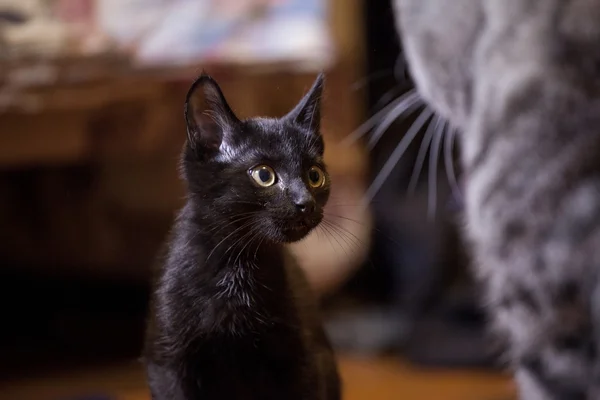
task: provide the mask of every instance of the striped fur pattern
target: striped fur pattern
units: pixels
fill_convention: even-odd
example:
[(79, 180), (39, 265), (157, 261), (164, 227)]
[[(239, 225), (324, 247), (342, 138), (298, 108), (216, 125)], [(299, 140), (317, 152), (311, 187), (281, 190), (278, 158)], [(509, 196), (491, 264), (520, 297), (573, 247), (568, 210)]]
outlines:
[(507, 351), (519, 387), (520, 397), (526, 400), (557, 400), (600, 399), (600, 285), (598, 281), (600, 264), (600, 0), (394, 0), (397, 23), (409, 66), (419, 93), (427, 104), (459, 130), (465, 186), (465, 234), (472, 247), (475, 266), (495, 328), (508, 343)]

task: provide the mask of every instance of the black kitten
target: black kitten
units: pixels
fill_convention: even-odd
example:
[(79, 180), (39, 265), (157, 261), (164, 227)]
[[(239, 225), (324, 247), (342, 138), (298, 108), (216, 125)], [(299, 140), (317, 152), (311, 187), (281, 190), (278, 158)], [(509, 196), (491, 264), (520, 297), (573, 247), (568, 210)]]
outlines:
[(323, 163), (324, 144), (320, 132), (320, 100), (324, 77), (319, 76), (310, 91), (288, 115), (280, 119), (254, 118), (242, 121), (233, 114), (216, 82), (208, 76), (202, 74), (189, 90), (185, 106), (188, 135), (182, 162), (185, 181), (188, 185), (188, 201), (177, 218), (154, 295), (145, 351), (148, 378), (153, 400), (161, 399), (328, 400), (340, 398), (340, 383), (332, 350), (322, 328), (315, 299), (301, 270), (285, 249), (284, 244), (304, 238), (323, 219), (323, 208), (328, 198), (330, 182)]

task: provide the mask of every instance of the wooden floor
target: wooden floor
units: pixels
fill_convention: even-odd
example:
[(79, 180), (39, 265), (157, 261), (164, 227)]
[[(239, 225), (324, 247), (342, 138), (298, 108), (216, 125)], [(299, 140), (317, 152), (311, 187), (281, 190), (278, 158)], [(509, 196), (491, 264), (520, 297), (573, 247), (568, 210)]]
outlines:
[[(363, 359), (352, 357), (342, 357), (340, 364), (344, 382), (344, 400), (509, 400), (515, 398), (512, 385), (507, 378), (497, 374), (455, 371), (419, 370), (403, 365), (394, 359)], [(40, 378), (8, 383), (0, 383), (0, 400), (82, 400), (106, 398), (117, 400), (148, 400), (149, 396), (145, 387), (143, 372), (136, 362), (111, 367), (67, 373), (50, 373)]]

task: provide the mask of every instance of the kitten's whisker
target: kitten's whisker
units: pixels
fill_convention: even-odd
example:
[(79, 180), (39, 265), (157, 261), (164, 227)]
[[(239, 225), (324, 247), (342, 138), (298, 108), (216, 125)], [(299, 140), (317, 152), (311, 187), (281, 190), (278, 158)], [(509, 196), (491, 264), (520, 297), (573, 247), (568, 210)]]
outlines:
[[(363, 226), (366, 226), (366, 224), (348, 217), (341, 216), (329, 213), (325, 213), (325, 215), (339, 218), (353, 222)], [(401, 245), (391, 237), (389, 235), (385, 234), (385, 232), (376, 227), (371, 227), (372, 230), (379, 233), (384, 235), (385, 238), (389, 240), (393, 243), (399, 246)], [(333, 222), (335, 221), (331, 221), (329, 222)], [(359, 242), (363, 243), (362, 241)]]
[[(233, 216), (229, 216), (226, 218), (222, 218), (232, 222), (234, 219), (238, 217), (250, 215), (255, 214), (258, 212), (256, 211), (250, 211), (248, 212), (244, 212), (232, 215)], [(223, 222), (221, 221), (217, 221), (207, 226), (219, 225)], [(234, 203), (237, 204), (237, 203), (238, 202)]]
[(223, 243), (230, 237), (249, 226), (254, 222), (252, 221), (251, 221), (237, 228), (226, 236), (213, 248), (209, 254), (206, 259), (206, 263), (208, 261), (217, 248)]
[(448, 181), (450, 185), (452, 193), (456, 200), (462, 200), (462, 194), (459, 186), (457, 180), (454, 168), (453, 155), (453, 147), (456, 134), (456, 129), (450, 128), (448, 133), (446, 131), (444, 149), (445, 167)]
[(241, 223), (242, 225), (251, 224), (253, 219), (252, 216), (247, 216), (249, 217), (241, 218), (221, 227), (217, 226), (215, 227), (211, 230), (206, 231), (206, 233), (209, 233), (213, 235), (217, 235), (225, 230), (230, 226), (234, 224)]
[[(234, 216), (235, 219), (230, 220), (227, 224), (223, 225), (222, 221), (207, 225), (207, 232), (209, 233), (213, 232), (218, 229), (219, 230), (221, 230), (233, 224), (249, 219), (253, 217), (258, 213), (256, 212), (251, 212), (247, 213), (244, 213)], [(249, 215), (244, 215), (247, 214)]]
[(257, 205), (261, 205), (261, 203), (257, 202), (240, 200), (239, 198), (234, 199), (236, 200), (228, 201), (223, 201), (224, 204), (246, 204)]
[(320, 236), (319, 225), (315, 228), (315, 232), (317, 236), (317, 238), (319, 241), (320, 243), (321, 241)]
[(239, 258), (246, 248), (254, 241), (257, 236), (256, 233), (258, 232), (258, 228), (257, 227), (253, 227), (249, 232), (248, 237), (249, 235), (249, 239), (245, 244), (239, 251), (237, 256), (234, 261), (234, 265), (235, 263), (236, 265)]
[(330, 244), (331, 247), (337, 255), (338, 257), (340, 256), (336, 249), (331, 240), (331, 233), (327, 228), (326, 224), (321, 223), (318, 227), (322, 229), (325, 233), (325, 236)]
[(437, 204), (437, 172), (440, 150), (443, 137), (443, 134), (446, 122), (443, 122), (441, 130), (437, 130), (432, 142), (431, 153), (429, 159), (428, 201), (428, 216), (431, 220), (435, 219)]
[(405, 135), (396, 147), (380, 171), (375, 178), (373, 182), (367, 190), (362, 201), (362, 207), (367, 208), (369, 204), (380, 189), (385, 181), (389, 176), (400, 159), (416, 136), (420, 131), (429, 118), (433, 115), (433, 111), (428, 108), (426, 108), (419, 116), (411, 126)]
[(368, 148), (373, 149), (381, 138), (391, 125), (399, 119), (407, 110), (409, 113), (415, 108), (422, 105), (422, 102), (417, 92), (412, 92), (400, 103), (393, 108), (377, 126), (368, 141)]
[(366, 224), (357, 220), (347, 217), (335, 214), (329, 213), (324, 213), (324, 215), (329, 217), (329, 216), (345, 220), (353, 222), (362, 226), (366, 226)]
[(356, 203), (347, 203), (349, 195), (340, 195), (337, 193), (332, 193), (329, 198), (328, 205), (334, 205), (333, 201), (343, 201), (343, 203), (335, 203), (335, 205), (348, 205), (348, 204), (352, 205), (356, 205)]
[[(260, 245), (264, 239), (264, 236), (258, 234), (260, 231), (260, 226), (257, 226), (255, 230), (252, 232), (252, 236), (246, 245), (246, 246), (241, 249), (240, 254), (242, 254), (247, 246), (249, 255), (252, 251), (252, 245), (256, 242), (257, 244), (255, 252), (255, 259), (256, 257), (256, 252), (257, 252)], [(237, 258), (236, 261), (237, 263)]]
[(430, 122), (425, 134), (422, 140), (412, 173), (410, 179), (408, 187), (408, 193), (413, 194), (416, 189), (425, 160), (433, 138), (434, 133), (440, 121), (440, 119), (436, 114)]
[(361, 239), (357, 237), (354, 233), (350, 231), (346, 228), (332, 221), (327, 221), (327, 224), (334, 227), (341, 232), (343, 232), (347, 238), (353, 242), (355, 246), (365, 245), (364, 244)]
[[(328, 232), (334, 239), (339, 247), (344, 253), (347, 258), (352, 258), (358, 256), (358, 250), (348, 242), (346, 238), (345, 238), (337, 231), (331, 227), (327, 227)], [(341, 242), (337, 239), (338, 237), (343, 241)]]
[[(361, 240), (353, 233), (344, 227), (332, 221), (324, 221), (326, 225), (330, 227), (336, 231), (337, 233), (341, 235), (341, 234), (355, 246), (359, 246), (363, 244)], [(348, 241), (347, 244), (349, 244)]]
[[(244, 244), (244, 248), (246, 243), (247, 245), (246, 239), (252, 236), (254, 232), (256, 232), (258, 228), (255, 224), (253, 224), (249, 227), (249, 231), (244, 233), (244, 234), (235, 241), (224, 253), (224, 255), (225, 255), (229, 254), (228, 261), (229, 264), (233, 255), (238, 246)], [(239, 251), (238, 253), (238, 258), (241, 253)], [(237, 262), (237, 256), (235, 262), (233, 263)]]
[(202, 231), (198, 230), (197, 231), (193, 233), (191, 237), (187, 240), (184, 246), (186, 248), (190, 245), (193, 240), (201, 234), (201, 232)]
[[(359, 242), (357, 243), (353, 241), (351, 237), (348, 236), (343, 232), (339, 230), (340, 227), (332, 224), (327, 221), (324, 226), (338, 244), (349, 258), (348, 250), (352, 251), (353, 255), (358, 255), (358, 249), (361, 243)], [(337, 240), (336, 236), (340, 238), (347, 245), (344, 246)]]
[(244, 246), (248, 243), (247, 239), (251, 238), (253, 234), (257, 228), (256, 226), (250, 226), (248, 231), (243, 234), (230, 248), (225, 251), (223, 256), (228, 254), (228, 258), (227, 263), (231, 265), (231, 260), (234, 255), (236, 255), (236, 260), (235, 258), (234, 264), (236, 263), (238, 258), (241, 253), (242, 249), (238, 250), (240, 246), (246, 247)]
[(257, 260), (257, 254), (260, 247), (264, 241), (265, 239), (265, 237), (263, 236), (258, 243), (255, 250), (254, 255), (254, 260)]
[[(370, 267), (374, 267), (374, 263), (372, 261), (370, 257), (366, 256), (366, 258), (364, 254), (358, 254), (358, 247), (359, 246), (351, 247), (351, 249), (355, 252), (354, 254), (363, 256), (364, 257), (364, 261), (368, 262), (368, 263)], [(326, 237), (330, 238), (329, 237), (327, 232), (329, 232), (329, 235), (332, 234), (330, 230), (326, 230), (324, 225), (320, 225), (316, 228), (323, 231), (321, 232), (324, 233)], [(335, 251), (335, 248), (331, 242), (330, 240), (330, 243), (334, 249)], [(336, 232), (339, 236), (341, 233), (336, 231)], [(333, 229), (333, 226), (329, 228)]]
[(397, 106), (405, 101), (409, 96), (413, 96), (416, 92), (416, 90), (412, 90), (407, 92), (383, 108), (372, 116), (344, 139), (342, 140), (341, 145), (348, 145), (352, 144), (361, 138), (369, 132), (378, 122), (382, 117), (386, 115)]
[(221, 257), (221, 259), (226, 256), (228, 256), (227, 260), (227, 264), (231, 266), (231, 259), (235, 251), (240, 244), (244, 243), (244, 239), (248, 236), (254, 227), (250, 225), (249, 230), (249, 231), (244, 233), (231, 244), (224, 252)]
[[(340, 247), (341, 248), (343, 249), (342, 245), (332, 234), (333, 240), (335, 240)], [(324, 226), (329, 226), (329, 224), (325, 223), (324, 224)], [(321, 221), (324, 222), (325, 222), (326, 221)]]
[[(342, 251), (343, 251), (347, 258), (350, 258), (355, 256), (359, 253), (358, 252), (339, 232), (334, 229), (330, 227), (330, 231), (332, 236), (336, 241), (339, 245)], [(342, 244), (335, 238), (337, 237), (338, 237), (342, 240), (343, 244)]]

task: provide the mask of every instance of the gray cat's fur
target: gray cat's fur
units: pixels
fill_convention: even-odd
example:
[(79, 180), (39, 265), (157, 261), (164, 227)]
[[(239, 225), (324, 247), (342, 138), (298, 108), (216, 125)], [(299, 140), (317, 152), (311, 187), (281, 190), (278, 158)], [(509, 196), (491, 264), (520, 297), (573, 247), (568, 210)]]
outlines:
[(600, 122), (600, 0), (394, 0), (397, 20), (407, 59), (418, 89), (425, 101), (460, 130), (463, 170), (466, 176), (465, 199), (466, 236), (473, 245), (474, 259), (496, 330), (506, 338), (521, 398), (527, 400), (600, 399), (600, 356), (598, 350), (600, 333)]

